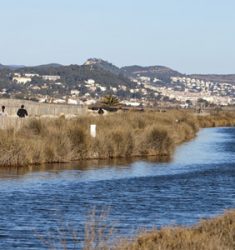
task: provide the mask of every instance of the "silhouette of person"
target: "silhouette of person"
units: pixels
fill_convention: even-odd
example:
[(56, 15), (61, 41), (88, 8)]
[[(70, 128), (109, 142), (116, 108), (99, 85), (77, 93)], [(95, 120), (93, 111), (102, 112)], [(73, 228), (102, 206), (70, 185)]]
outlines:
[(20, 109), (18, 109), (17, 114), (17, 116), (21, 118), (25, 118), (25, 116), (28, 116), (28, 112), (27, 111), (24, 107), (24, 104), (23, 106), (22, 104)]
[(99, 114), (101, 115), (105, 113), (104, 112), (102, 108), (99, 108), (98, 113)]
[(5, 106), (2, 106), (2, 109), (0, 113), (0, 116), (8, 116), (8, 114), (5, 110)]

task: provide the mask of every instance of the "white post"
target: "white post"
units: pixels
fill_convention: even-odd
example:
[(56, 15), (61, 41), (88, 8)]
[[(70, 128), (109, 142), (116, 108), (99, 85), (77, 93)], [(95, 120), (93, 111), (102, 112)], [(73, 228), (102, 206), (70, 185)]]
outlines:
[(90, 127), (90, 134), (94, 139), (96, 136), (96, 125), (95, 124), (91, 124)]

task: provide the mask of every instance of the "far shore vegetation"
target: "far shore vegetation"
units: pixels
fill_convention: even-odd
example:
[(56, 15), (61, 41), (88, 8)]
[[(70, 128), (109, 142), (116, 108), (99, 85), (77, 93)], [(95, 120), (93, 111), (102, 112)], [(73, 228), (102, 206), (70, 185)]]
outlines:
[[(105, 159), (138, 157), (157, 156), (171, 156), (176, 146), (181, 143), (195, 137), (199, 128), (221, 126), (235, 126), (235, 115), (231, 112), (220, 112), (216, 114), (204, 115), (198, 115), (192, 112), (183, 110), (170, 110), (166, 112), (145, 111), (147, 112), (135, 112), (131, 111), (98, 116), (84, 115), (68, 119), (63, 116), (58, 118), (29, 118), (24, 120), (18, 127), (12, 126), (0, 130), (0, 166), (26, 166), (32, 164), (55, 163), (59, 163), (75, 161), (87, 159)], [(96, 124), (97, 130), (96, 138), (91, 137), (90, 132), (90, 124)]]

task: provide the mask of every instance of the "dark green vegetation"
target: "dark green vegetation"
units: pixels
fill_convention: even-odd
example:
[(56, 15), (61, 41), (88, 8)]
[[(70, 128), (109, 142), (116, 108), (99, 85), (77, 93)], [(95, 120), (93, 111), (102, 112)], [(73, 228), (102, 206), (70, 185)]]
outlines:
[[(113, 92), (111, 88), (113, 87), (124, 86), (128, 88), (126, 91), (119, 89), (116, 94), (121, 97), (131, 97), (134, 95), (127, 90), (135, 87), (136, 83), (133, 82), (127, 77), (122, 74), (115, 74), (99, 65), (74, 65), (64, 66), (56, 64), (51, 64), (34, 67), (25, 67), (14, 70), (12, 68), (4, 67), (0, 68), (0, 90), (5, 89), (4, 97), (13, 97), (21, 99), (31, 99), (36, 96), (49, 96), (59, 98), (63, 96), (71, 96), (71, 90), (75, 89), (80, 91), (80, 96), (89, 93), (92, 97), (96, 97), (96, 93), (101, 96)], [(45, 75), (55, 75), (60, 76), (60, 86), (48, 80), (45, 80), (40, 77), (34, 76), (31, 82), (24, 84), (17, 84), (12, 80), (13, 76), (16, 72), (22, 75), (26, 73)], [(90, 91), (86, 84), (86, 80), (93, 79), (97, 83), (107, 88), (103, 93), (99, 87), (94, 91)], [(46, 88), (42, 87), (46, 84)], [(33, 87), (37, 86), (37, 88)]]
[(152, 79), (156, 78), (162, 81), (163, 82), (168, 83), (172, 80), (169, 79), (173, 76), (182, 76), (184, 75), (167, 67), (161, 66), (151, 66), (147, 67), (135, 66), (129, 66), (127, 67), (123, 67), (122, 70), (126, 76), (131, 77), (136, 77), (139, 75), (147, 77), (149, 77)]

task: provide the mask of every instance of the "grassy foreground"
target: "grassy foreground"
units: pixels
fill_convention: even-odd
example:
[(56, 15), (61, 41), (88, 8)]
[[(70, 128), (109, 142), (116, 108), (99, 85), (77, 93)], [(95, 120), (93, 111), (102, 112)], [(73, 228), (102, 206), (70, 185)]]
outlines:
[(44, 240), (45, 243), (51, 243), (44, 245), (50, 249), (71, 249), (71, 243), (75, 247), (72, 249), (95, 250), (235, 250), (235, 210), (231, 210), (220, 216), (210, 219), (204, 220), (194, 226), (188, 227), (178, 226), (164, 227), (160, 229), (153, 229), (149, 231), (143, 231), (129, 239), (127, 238), (116, 239), (115, 230), (110, 223), (106, 222), (107, 214), (102, 214), (98, 215), (93, 212), (89, 218), (85, 227), (85, 236), (84, 243), (79, 242), (77, 239), (77, 232), (69, 230), (69, 235), (73, 235), (73, 243), (67, 241), (66, 235), (62, 234), (58, 230), (59, 240), (53, 243), (53, 240)]
[[(74, 161), (84, 159), (103, 159), (140, 156), (171, 156), (176, 145), (194, 137), (200, 127), (227, 126), (235, 125), (235, 116), (231, 113), (222, 113), (214, 115), (202, 116), (196, 116), (195, 114), (185, 111), (175, 111), (177, 110), (163, 113), (155, 112), (149, 112), (137, 113), (133, 112), (117, 113), (106, 116), (83, 116), (72, 119), (66, 119), (62, 117), (57, 119), (41, 118), (29, 118), (18, 130), (14, 127), (0, 130), (0, 166), (25, 166), (29, 164), (56, 163)], [(97, 138), (91, 138), (89, 128), (90, 124), (96, 124), (97, 128)]]
[[(177, 227), (171, 227), (144, 233), (141, 234), (131, 241), (126, 241), (124, 240), (118, 243), (116, 247), (112, 248), (114, 250), (178, 250), (231, 250), (235, 249), (235, 210), (228, 212), (224, 215), (216, 218), (204, 221), (195, 226), (191, 228)], [(109, 249), (111, 248), (105, 247), (101, 249)]]

